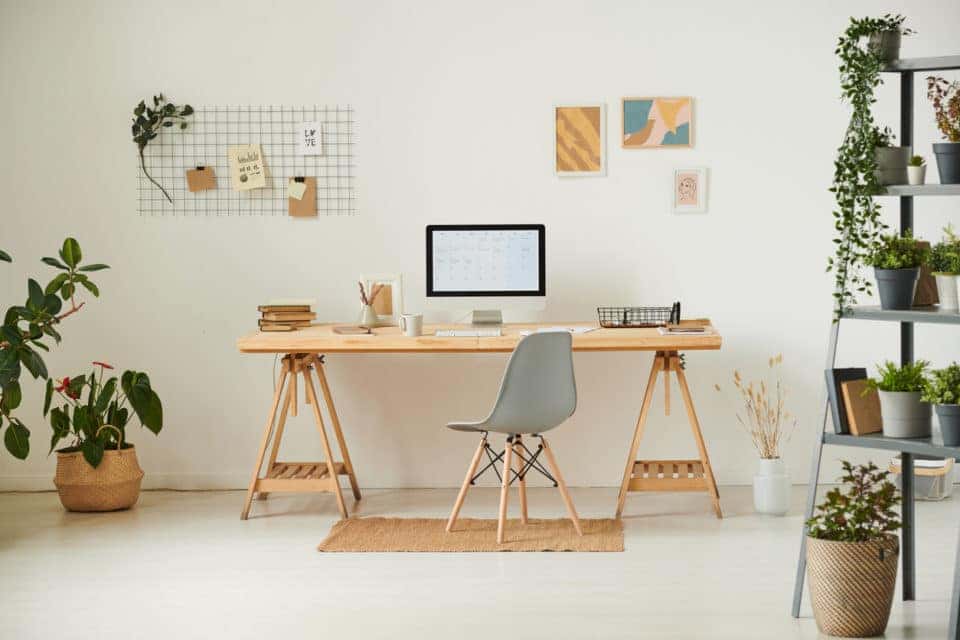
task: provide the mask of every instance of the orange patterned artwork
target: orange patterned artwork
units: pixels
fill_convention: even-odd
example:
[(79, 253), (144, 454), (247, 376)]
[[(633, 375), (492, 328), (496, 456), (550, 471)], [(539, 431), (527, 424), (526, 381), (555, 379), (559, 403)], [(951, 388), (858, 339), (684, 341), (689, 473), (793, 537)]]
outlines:
[(604, 170), (603, 153), (604, 118), (602, 105), (594, 106), (560, 106), (555, 108), (555, 169), (558, 174), (602, 175)]

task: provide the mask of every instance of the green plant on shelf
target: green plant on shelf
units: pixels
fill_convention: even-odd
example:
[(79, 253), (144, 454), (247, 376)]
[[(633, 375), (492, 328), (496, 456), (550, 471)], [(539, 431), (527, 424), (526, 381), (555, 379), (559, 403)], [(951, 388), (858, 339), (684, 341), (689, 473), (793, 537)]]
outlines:
[(924, 166), (925, 162), (923, 157), (918, 155), (912, 155), (908, 162), (908, 166), (919, 167)]
[(150, 141), (155, 139), (164, 128), (171, 128), (176, 125), (180, 130), (186, 129), (188, 125), (186, 118), (194, 113), (193, 107), (189, 105), (179, 107), (169, 102), (164, 103), (165, 98), (162, 93), (152, 97), (152, 107), (148, 105), (145, 100), (141, 100), (133, 111), (133, 123), (131, 129), (133, 140), (137, 145), (140, 164), (141, 169), (148, 180), (160, 190), (169, 202), (173, 202), (169, 194), (159, 182), (151, 176), (146, 167), (144, 152)]
[(873, 391), (896, 392), (923, 392), (927, 379), (926, 373), (929, 366), (928, 362), (924, 360), (919, 360), (899, 367), (891, 361), (887, 361), (877, 367), (878, 377), (868, 379), (866, 393)]
[(878, 18), (851, 19), (847, 29), (839, 39), (835, 51), (840, 61), (839, 68), (842, 99), (852, 107), (849, 123), (837, 152), (831, 191), (835, 196), (834, 219), (834, 255), (828, 259), (827, 270), (834, 274), (834, 318), (839, 319), (848, 308), (856, 302), (857, 294), (872, 291), (872, 281), (861, 273), (861, 268), (871, 248), (887, 228), (880, 216), (880, 205), (874, 197), (880, 190), (876, 174), (877, 167), (876, 146), (883, 132), (876, 127), (871, 109), (875, 99), (875, 90), (882, 82), (880, 72), (883, 64), (877, 52), (865, 44), (872, 34), (895, 31), (908, 35), (911, 31), (903, 27), (905, 17), (888, 14)]
[(881, 128), (874, 126), (871, 134), (874, 147), (886, 148), (894, 146), (894, 144), (896, 137), (891, 128), (889, 127)]
[(938, 274), (953, 275), (960, 274), (960, 244), (955, 240), (945, 239), (931, 248), (927, 260), (927, 264), (934, 274)]
[(945, 368), (931, 371), (930, 375), (925, 382), (921, 400), (933, 404), (953, 405), (960, 404), (960, 366), (955, 362)]
[[(26, 459), (30, 449), (30, 430), (15, 413), (22, 401), (21, 376), (24, 368), (36, 379), (43, 378), (49, 381), (47, 367), (40, 352), (49, 350), (46, 338), (52, 338), (58, 345), (62, 338), (57, 328), (63, 320), (81, 310), (86, 302), (77, 300), (76, 292), (83, 287), (95, 297), (99, 297), (99, 288), (86, 274), (108, 268), (105, 264), (81, 264), (82, 255), (80, 246), (74, 238), (66, 238), (59, 252), (59, 258), (43, 257), (42, 262), (61, 271), (43, 288), (34, 278), (28, 279), (28, 298), (22, 305), (13, 305), (7, 309), (0, 327), (0, 428), (6, 423), (4, 434), (4, 446), (15, 458)], [(12, 262), (10, 255), (0, 250), (0, 261)], [(69, 309), (63, 310), (64, 302), (69, 303)]]
[(900, 497), (894, 484), (889, 481), (889, 472), (880, 469), (872, 462), (865, 465), (853, 465), (848, 461), (842, 461), (843, 474), (841, 480), (844, 486), (827, 491), (824, 502), (817, 506), (813, 517), (806, 521), (809, 536), (820, 539), (844, 542), (865, 542), (880, 539), (901, 527), (900, 517), (895, 508), (900, 502)]
[[(126, 426), (131, 416), (130, 409), (136, 414), (142, 425), (155, 434), (161, 432), (163, 421), (163, 412), (160, 398), (152, 388), (148, 375), (144, 372), (126, 371), (118, 378), (107, 373), (115, 368), (105, 362), (93, 361), (94, 370), (88, 375), (78, 375), (61, 379), (56, 386), (48, 378), (44, 408), (44, 416), (48, 414), (53, 433), (50, 444), (51, 453), (63, 438), (72, 438), (71, 444), (59, 452), (66, 453), (80, 451), (87, 462), (95, 468), (99, 465), (106, 449), (116, 450), (129, 448), (126, 438)], [(64, 401), (60, 406), (51, 407), (54, 392)]]
[(875, 241), (865, 259), (866, 265), (879, 269), (906, 269), (919, 267), (924, 264), (930, 251), (922, 246), (912, 237), (912, 232), (908, 229), (902, 237), (895, 234), (882, 235)]
[(928, 98), (933, 104), (936, 121), (943, 138), (953, 143), (960, 143), (960, 81), (949, 82), (942, 77), (928, 76), (927, 80), (928, 86)]

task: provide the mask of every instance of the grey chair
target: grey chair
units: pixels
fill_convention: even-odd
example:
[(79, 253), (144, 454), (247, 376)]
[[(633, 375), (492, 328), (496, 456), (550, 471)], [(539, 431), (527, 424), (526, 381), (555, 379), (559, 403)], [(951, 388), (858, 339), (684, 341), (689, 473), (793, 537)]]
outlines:
[[(445, 530), (452, 531), (468, 490), (484, 472), (492, 468), (502, 482), (497, 535), (497, 543), (503, 543), (509, 488), (514, 481), (518, 481), (522, 523), (527, 524), (526, 475), (531, 470), (541, 473), (559, 488), (575, 530), (582, 536), (582, 531), (576, 511), (551, 449), (542, 434), (566, 421), (575, 411), (577, 398), (572, 356), (572, 338), (568, 332), (546, 332), (531, 334), (520, 341), (512, 354), (503, 377), (495, 405), (486, 419), (474, 422), (452, 422), (446, 426), (452, 430), (481, 433), (481, 441), (473, 457)], [(487, 440), (490, 432), (507, 434), (505, 450), (497, 455)], [(531, 451), (522, 440), (523, 435), (531, 435), (541, 440), (535, 452)], [(485, 452), (489, 463), (479, 473), (477, 469)], [(541, 453), (545, 455), (549, 472), (539, 460)], [(502, 474), (496, 466), (502, 461)]]

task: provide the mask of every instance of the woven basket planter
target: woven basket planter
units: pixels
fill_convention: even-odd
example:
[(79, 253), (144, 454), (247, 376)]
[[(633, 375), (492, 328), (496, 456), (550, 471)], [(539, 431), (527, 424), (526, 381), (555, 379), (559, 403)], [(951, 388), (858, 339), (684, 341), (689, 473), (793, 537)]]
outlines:
[(67, 510), (84, 512), (111, 511), (131, 508), (137, 501), (140, 493), (141, 481), (144, 474), (138, 462), (134, 446), (132, 446), (126, 449), (105, 451), (100, 465), (96, 468), (91, 467), (80, 452), (58, 453), (56, 472), (54, 483), (58, 490), (61, 503)]
[(886, 628), (891, 608), (898, 566), (899, 541), (896, 536), (887, 534), (883, 539), (866, 542), (844, 542), (807, 538), (807, 571), (812, 605), (818, 629), (825, 634), (844, 637), (868, 637), (882, 634)]

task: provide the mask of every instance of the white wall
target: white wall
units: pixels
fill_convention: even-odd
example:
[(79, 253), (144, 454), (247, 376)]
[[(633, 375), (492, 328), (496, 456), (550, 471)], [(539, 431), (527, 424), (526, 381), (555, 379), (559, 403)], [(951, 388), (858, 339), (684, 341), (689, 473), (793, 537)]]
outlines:
[[(427, 223), (544, 222), (548, 232), (549, 320), (591, 319), (598, 304), (683, 302), (687, 315), (710, 315), (726, 338), (722, 352), (688, 354), (689, 375), (717, 476), (722, 483), (748, 483), (756, 458), (733, 418), (733, 397), (712, 390), (736, 366), (749, 375), (763, 370), (768, 354), (784, 353), (791, 406), (802, 424), (785, 451), (796, 481), (806, 481), (812, 432), (817, 428), (832, 279), (822, 271), (831, 248), (831, 163), (848, 115), (840, 101), (833, 47), (849, 16), (903, 11), (919, 34), (904, 41), (905, 56), (956, 53), (960, 6), (955, 0), (900, 2), (672, 2), (196, 2), (0, 2), (1, 244), (17, 261), (0, 269), (0, 295), (7, 305), (25, 295), (25, 274), (50, 274), (40, 262), (68, 233), (79, 238), (86, 256), (114, 267), (97, 275), (104, 295), (62, 326), (66, 340), (47, 361), (56, 376), (72, 373), (95, 359), (149, 371), (165, 402), (166, 426), (159, 438), (133, 429), (149, 486), (216, 487), (245, 485), (269, 404), (272, 357), (238, 355), (234, 340), (255, 326), (257, 304), (277, 295), (316, 296), (321, 320), (351, 320), (356, 310), (355, 280), (362, 271), (403, 271), (407, 310), (424, 309), (423, 228)], [(129, 137), (129, 113), (138, 100), (161, 90), (176, 101), (198, 105), (352, 103), (358, 112), (359, 216), (352, 218), (140, 218), (135, 211), (135, 148)], [(504, 356), (331, 356), (329, 373), (362, 486), (455, 486), (474, 447), (473, 438), (443, 430), (445, 420), (481, 415), (494, 396)], [(617, 485), (651, 357), (647, 354), (577, 354), (580, 406), (574, 419), (555, 433), (555, 447), (572, 485)], [(602, 100), (608, 107), (608, 177), (562, 181), (552, 174), (552, 104)], [(696, 146), (693, 150), (628, 151), (618, 148), (620, 96), (694, 95)], [(45, 456), (50, 433), (40, 417), (41, 385), (32, 384), (22, 414), (33, 430), (33, 454), (25, 464), (0, 454), (0, 488), (49, 487), (55, 460)], [(679, 216), (668, 211), (672, 169), (692, 165), (711, 168), (710, 214)], [(850, 325), (842, 333), (841, 363), (866, 365), (897, 354), (895, 326)], [(664, 420), (659, 392), (642, 455), (668, 458), (695, 452), (681, 410)], [(947, 329), (920, 327), (917, 353), (941, 364), (957, 355), (960, 339)], [(314, 428), (303, 416), (289, 428), (285, 449), (297, 460), (320, 455)], [(917, 202), (917, 235), (936, 236), (956, 201)], [(921, 86), (917, 86), (918, 151), (930, 157), (935, 126)], [(897, 79), (891, 78), (876, 109), (881, 121), (897, 125)], [(842, 450), (831, 449), (824, 477), (834, 477)], [(892, 200), (884, 215), (897, 220)]]

